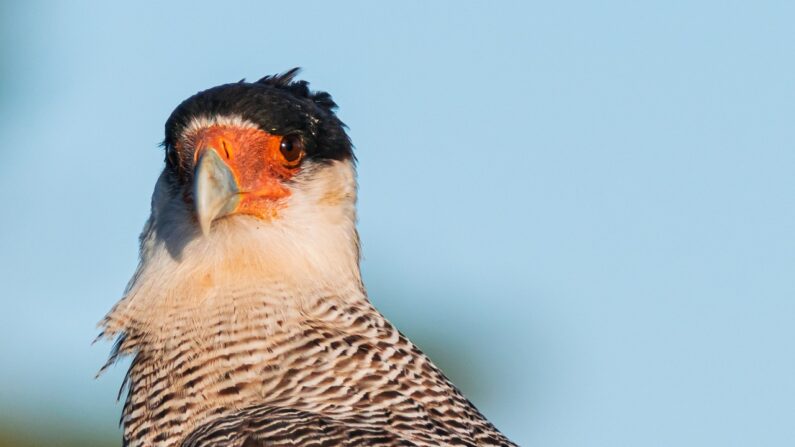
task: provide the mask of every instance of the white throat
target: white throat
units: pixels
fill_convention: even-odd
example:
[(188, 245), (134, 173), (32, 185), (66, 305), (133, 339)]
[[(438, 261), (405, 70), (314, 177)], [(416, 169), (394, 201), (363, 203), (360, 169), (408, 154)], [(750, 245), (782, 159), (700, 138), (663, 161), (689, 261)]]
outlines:
[[(106, 335), (136, 331), (155, 333), (175, 324), (174, 318), (194, 320), (191, 325), (201, 325), (201, 320), (211, 313), (221, 312), (226, 307), (261, 306), (274, 297), (289, 295), (289, 300), (282, 299), (273, 306), (300, 308), (304, 297), (316, 296), (319, 290), (349, 291), (364, 300), (359, 270), (359, 245), (355, 225), (356, 181), (352, 162), (336, 162), (307, 166), (294, 181), (285, 207), (273, 221), (267, 222), (248, 216), (237, 215), (216, 220), (208, 236), (202, 235), (192, 214), (180, 195), (170, 191), (165, 174), (161, 175), (153, 195), (151, 216), (141, 236), (140, 264), (129, 284), (125, 295), (104, 321)], [(228, 300), (229, 295), (237, 297), (235, 301)]]

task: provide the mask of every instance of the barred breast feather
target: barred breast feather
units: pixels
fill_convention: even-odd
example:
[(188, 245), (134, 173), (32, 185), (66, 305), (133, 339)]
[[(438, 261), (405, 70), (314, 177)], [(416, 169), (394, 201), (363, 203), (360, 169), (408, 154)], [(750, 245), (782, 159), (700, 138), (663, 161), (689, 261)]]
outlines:
[[(129, 391), (123, 414), (127, 445), (239, 446), (274, 445), (427, 445), (511, 445), (415, 346), (370, 305), (360, 290), (350, 289), (346, 298), (317, 291), (315, 298), (298, 310), (287, 306), (275, 307), (274, 303), (294, 301), (287, 296), (274, 296), (270, 299), (255, 299), (256, 294), (241, 292), (225, 299), (226, 306), (214, 306), (215, 317), (206, 317), (201, 323), (174, 325), (167, 337), (152, 337), (131, 327), (119, 348), (136, 352), (128, 377)], [(175, 322), (185, 318), (184, 308), (167, 319)]]

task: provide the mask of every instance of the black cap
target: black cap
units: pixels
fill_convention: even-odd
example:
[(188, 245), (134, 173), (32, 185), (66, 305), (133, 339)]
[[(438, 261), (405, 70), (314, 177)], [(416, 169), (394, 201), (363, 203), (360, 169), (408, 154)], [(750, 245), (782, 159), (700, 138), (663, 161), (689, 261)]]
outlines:
[(245, 81), (217, 86), (200, 92), (183, 101), (172, 113), (165, 125), (165, 136), (164, 145), (167, 151), (173, 149), (182, 134), (194, 118), (209, 118), (220, 116), (238, 116), (256, 125), (262, 130), (275, 135), (297, 135), (302, 138), (308, 158), (316, 160), (344, 160), (353, 159), (352, 145), (343, 124), (334, 113), (337, 106), (328, 93), (310, 91), (308, 81), (293, 81), (301, 68), (294, 68), (284, 73), (266, 77), (251, 83)]

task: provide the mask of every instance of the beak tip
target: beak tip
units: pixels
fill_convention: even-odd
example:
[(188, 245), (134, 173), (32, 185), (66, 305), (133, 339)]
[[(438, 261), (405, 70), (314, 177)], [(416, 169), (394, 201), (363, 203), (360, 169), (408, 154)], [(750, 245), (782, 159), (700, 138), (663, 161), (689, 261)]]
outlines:
[[(206, 201), (207, 197), (203, 187), (197, 187), (194, 191), (195, 210), (196, 222), (203, 237), (209, 236), (211, 226), (216, 213), (211, 210), (209, 210)], [(201, 183), (200, 179), (197, 184)]]
[(199, 226), (202, 237), (208, 237), (210, 232), (211, 222), (207, 222), (205, 219), (199, 218)]
[(218, 155), (214, 149), (210, 148), (201, 155), (197, 163), (194, 176), (194, 197), (196, 217), (202, 234), (205, 238), (209, 235), (213, 221), (218, 218), (233, 212), (237, 204), (236, 197), (238, 190), (236, 181), (230, 169)]

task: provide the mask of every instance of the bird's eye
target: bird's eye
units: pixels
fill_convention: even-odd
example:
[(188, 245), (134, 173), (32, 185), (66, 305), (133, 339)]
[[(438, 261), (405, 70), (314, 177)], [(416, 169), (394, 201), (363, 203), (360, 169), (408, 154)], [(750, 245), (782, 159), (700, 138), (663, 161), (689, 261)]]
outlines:
[(280, 152), (284, 160), (284, 164), (289, 167), (294, 167), (299, 164), (305, 154), (302, 141), (298, 135), (288, 135), (282, 138), (280, 145)]

